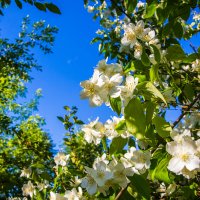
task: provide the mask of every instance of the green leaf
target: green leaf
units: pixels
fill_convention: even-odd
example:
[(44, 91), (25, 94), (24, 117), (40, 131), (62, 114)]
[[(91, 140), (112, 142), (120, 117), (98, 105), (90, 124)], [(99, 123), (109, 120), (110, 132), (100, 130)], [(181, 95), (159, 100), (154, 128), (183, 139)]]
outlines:
[(34, 4), (38, 9), (42, 11), (46, 11), (46, 9), (45, 4), (43, 4), (39, 2), (34, 2)]
[(164, 27), (162, 31), (162, 37), (164, 38), (170, 34), (173, 28), (173, 23), (167, 23)]
[(126, 0), (124, 1), (126, 10), (127, 10), (128, 14), (132, 14), (137, 4), (137, 0)]
[(118, 133), (124, 132), (125, 129), (126, 131), (126, 124), (125, 120), (120, 121), (116, 126), (115, 129)]
[(143, 107), (139, 99), (135, 98), (131, 100), (125, 108), (125, 116), (126, 124), (128, 131), (139, 139), (143, 138), (145, 133), (146, 121), (146, 119), (144, 113)]
[(195, 95), (194, 90), (191, 84), (186, 84), (183, 91), (186, 97), (192, 102)]
[(182, 61), (185, 63), (190, 63), (196, 60), (197, 58), (198, 60), (198, 55), (200, 55), (200, 52), (199, 54), (195, 53), (189, 55)]
[(149, 45), (153, 48), (154, 54), (154, 56), (157, 63), (160, 63), (161, 57), (160, 51), (157, 46), (153, 45)]
[(151, 102), (148, 102), (146, 110), (146, 124), (149, 124), (152, 120), (154, 112), (156, 107), (156, 103), (149, 101)]
[(170, 131), (171, 133), (172, 129), (169, 123), (167, 122), (166, 122), (164, 118), (159, 116), (155, 116), (157, 117), (154, 117), (152, 121), (155, 126), (156, 130), (161, 137), (164, 138), (169, 137), (170, 135)]
[(168, 154), (162, 149), (158, 149), (154, 154), (156, 155), (153, 155), (153, 159), (151, 160), (151, 164), (149, 172), (150, 172), (151, 179), (154, 181), (155, 179), (161, 181), (162, 181), (169, 184), (170, 183), (173, 181), (170, 178), (167, 167), (169, 163), (170, 158)]
[(60, 10), (55, 4), (51, 3), (45, 3), (46, 8), (50, 11), (57, 14), (61, 14)]
[(180, 45), (174, 44), (176, 45), (171, 46), (167, 49), (167, 53), (166, 57), (168, 60), (175, 61), (183, 60), (185, 58), (185, 54), (183, 50)]
[(159, 65), (157, 64), (155, 65), (153, 65), (150, 70), (150, 79), (152, 83), (155, 81), (159, 80), (158, 69), (159, 69)]
[(139, 195), (148, 200), (150, 199), (150, 186), (146, 179), (141, 175), (134, 174), (132, 177), (128, 177), (130, 180), (132, 184), (138, 193)]
[(121, 153), (126, 144), (127, 144), (128, 140), (126, 137), (126, 139), (121, 137), (117, 137), (113, 139), (111, 144), (110, 147), (109, 153), (112, 154), (117, 153)]
[(167, 106), (167, 103), (165, 99), (161, 93), (151, 82), (146, 81), (144, 82), (143, 82), (137, 85), (138, 93), (139, 93), (145, 96), (147, 95), (147, 97), (150, 96), (150, 97), (155, 96), (153, 97), (160, 98)]
[(70, 111), (71, 110), (69, 106), (64, 106), (64, 108), (66, 111)]
[(107, 145), (106, 137), (103, 137), (101, 141), (103, 146), (103, 148), (106, 152), (108, 150)]
[(22, 4), (20, 0), (15, 0), (15, 2), (18, 7), (18, 8), (22, 9)]
[(143, 50), (141, 57), (141, 60), (143, 64), (143, 65), (148, 66), (150, 65), (150, 61), (148, 55), (146, 53), (144, 47)]
[(134, 62), (132, 61), (130, 62), (125, 66), (123, 70), (125, 72), (123, 73), (128, 73), (128, 72), (136, 70), (135, 69)]
[(180, 22), (176, 22), (173, 29), (174, 34), (177, 38), (181, 39), (183, 35), (183, 28)]
[(115, 111), (118, 115), (118, 117), (121, 113), (121, 108), (122, 104), (121, 99), (120, 97), (114, 98), (109, 97), (111, 108), (112, 106), (113, 111)]
[(63, 117), (59, 116), (56, 117), (62, 122), (64, 122), (65, 121)]
[(146, 15), (145, 13), (144, 18), (149, 18), (153, 16), (156, 10), (157, 5), (155, 4), (157, 3), (152, 2), (154, 3), (152, 3), (149, 5), (147, 5), (146, 10)]

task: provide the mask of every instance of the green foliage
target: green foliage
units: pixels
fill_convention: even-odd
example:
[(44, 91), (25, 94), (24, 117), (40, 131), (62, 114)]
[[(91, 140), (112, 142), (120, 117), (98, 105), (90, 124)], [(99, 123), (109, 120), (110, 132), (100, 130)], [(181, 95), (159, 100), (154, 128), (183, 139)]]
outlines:
[(134, 100), (133, 98), (125, 108), (125, 117), (127, 129), (129, 132), (138, 138), (142, 139), (144, 136), (146, 124), (146, 118), (145, 120), (144, 110), (142, 105), (139, 99), (135, 98)]
[[(57, 14), (61, 14), (61, 11), (60, 10), (55, 4), (51, 3), (38, 1), (32, 0), (15, 0), (15, 3), (19, 9), (22, 9), (24, 4), (24, 3), (28, 3), (29, 5), (34, 6), (39, 10), (41, 11), (45, 11), (45, 13), (47, 9), (51, 12)], [(2, 9), (6, 8), (11, 4), (12, 0), (2, 0), (0, 3), (0, 8), (2, 8)], [(0, 10), (0, 15), (3, 15), (3, 13), (1, 9)]]

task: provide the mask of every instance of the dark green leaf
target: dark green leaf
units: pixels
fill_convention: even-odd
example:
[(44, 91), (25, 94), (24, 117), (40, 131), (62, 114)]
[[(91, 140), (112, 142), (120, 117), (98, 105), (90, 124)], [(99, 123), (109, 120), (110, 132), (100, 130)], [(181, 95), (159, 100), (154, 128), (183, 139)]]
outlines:
[(146, 66), (149, 66), (150, 65), (150, 61), (148, 55), (146, 53), (144, 47), (143, 49), (143, 53), (142, 51), (141, 59), (142, 63)]
[(180, 45), (174, 44), (176, 45), (171, 46), (167, 49), (167, 53), (166, 58), (172, 61), (176, 61), (183, 60), (185, 58), (185, 54), (183, 50)]
[(185, 96), (192, 102), (195, 95), (194, 90), (191, 84), (186, 84), (183, 91), (184, 91)]
[(126, 124), (128, 131), (139, 139), (143, 138), (145, 133), (146, 121), (146, 119), (144, 113), (143, 107), (140, 101), (136, 98), (135, 98), (131, 100), (125, 108), (125, 116)]
[(152, 121), (155, 126), (157, 133), (163, 138), (169, 137), (170, 135), (170, 131), (171, 133), (172, 129), (169, 123), (167, 122), (166, 122), (164, 118), (159, 116), (155, 116), (157, 117), (154, 117)]
[(164, 38), (170, 34), (173, 29), (173, 24), (171, 23), (167, 23), (164, 27), (162, 31), (162, 37)]
[(46, 11), (46, 9), (45, 4), (43, 4), (39, 2), (34, 2), (34, 4), (39, 10)]
[(110, 147), (109, 153), (112, 154), (117, 153), (121, 153), (126, 144), (127, 144), (128, 140), (124, 138), (120, 137), (117, 137), (113, 139), (111, 144)]
[(182, 38), (183, 34), (183, 28), (180, 22), (176, 22), (174, 26), (173, 31), (176, 37), (180, 39)]
[(56, 117), (62, 122), (66, 121), (62, 118), (64, 117), (59, 116)]
[(146, 179), (141, 175), (134, 174), (132, 177), (128, 177), (130, 180), (132, 184), (140, 196), (141, 196), (147, 200), (151, 199), (150, 198), (150, 186)]
[(55, 4), (51, 3), (45, 3), (46, 8), (50, 11), (57, 14), (61, 14), (60, 10)]
[(152, 102), (148, 102), (146, 110), (146, 124), (149, 124), (152, 120), (155, 108), (156, 108), (156, 103)]
[(154, 53), (154, 57), (157, 63), (160, 63), (161, 57), (160, 51), (157, 46), (153, 45), (150, 46), (153, 48)]
[(18, 7), (18, 8), (22, 9), (22, 4), (20, 0), (15, 0), (15, 2)]
[(111, 108), (112, 106), (113, 111), (115, 111), (118, 115), (118, 117), (121, 113), (121, 105), (122, 107), (121, 98), (120, 97), (114, 98), (109, 97)]

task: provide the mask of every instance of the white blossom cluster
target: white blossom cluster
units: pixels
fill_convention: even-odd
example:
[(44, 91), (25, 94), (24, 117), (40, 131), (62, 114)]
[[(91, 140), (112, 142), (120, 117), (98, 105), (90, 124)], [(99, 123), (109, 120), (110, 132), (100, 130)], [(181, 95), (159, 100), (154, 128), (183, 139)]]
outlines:
[(102, 157), (98, 157), (94, 162), (92, 168), (86, 167), (85, 167), (87, 175), (82, 180), (81, 187), (86, 188), (87, 192), (91, 195), (95, 194), (97, 191), (106, 195), (110, 187), (114, 187), (112, 188), (119, 187), (124, 188), (128, 185), (129, 181), (128, 176), (132, 176), (136, 173), (137, 174), (141, 174), (145, 172), (150, 166), (150, 162), (151, 154), (148, 152), (144, 152), (140, 150), (137, 150), (133, 147), (131, 147), (124, 156), (119, 160), (118, 160), (114, 157), (113, 156), (111, 161), (106, 160), (106, 154), (103, 154)]
[[(141, 56), (143, 51), (143, 47), (142, 43), (143, 43), (148, 46), (152, 44), (156, 45), (160, 48), (159, 40), (156, 38), (156, 34), (154, 30), (151, 30), (151, 28), (145, 28), (145, 25), (143, 20), (141, 20), (136, 23), (137, 24), (129, 23), (124, 25), (124, 35), (122, 39), (121, 40), (121, 46), (120, 51), (129, 51), (130, 49), (134, 49), (134, 57), (137, 59), (141, 59)], [(153, 57), (153, 54), (150, 56)]]
[(171, 136), (173, 140), (173, 141), (167, 143), (166, 148), (167, 151), (172, 157), (169, 162), (168, 169), (178, 175), (182, 175), (188, 179), (193, 178), (194, 178), (196, 174), (200, 171), (200, 139), (199, 139), (195, 141), (193, 137), (192, 138), (191, 133), (189, 129), (183, 129), (182, 133), (180, 129), (175, 129), (177, 130), (172, 131)]
[(82, 130), (84, 132), (84, 136), (85, 140), (89, 143), (93, 143), (92, 142), (97, 145), (98, 144), (102, 141), (100, 140), (105, 137), (109, 139), (110, 140), (114, 139), (113, 138), (121, 136), (122, 138), (126, 138), (131, 136), (130, 133), (129, 134), (127, 130), (124, 130), (123, 134), (119, 134), (115, 129), (119, 123), (123, 121), (124, 119), (124, 117), (119, 118), (114, 116), (110, 119), (107, 120), (104, 124), (98, 121), (100, 119), (98, 118), (88, 124), (83, 125)]
[(83, 192), (81, 187), (78, 187), (78, 189), (74, 188), (71, 190), (66, 190), (65, 194), (64, 195), (58, 194), (60, 193), (55, 193), (51, 191), (50, 194), (50, 200), (82, 200), (84, 199), (82, 195), (83, 195)]
[(138, 78), (134, 78), (134, 77), (130, 75), (126, 77), (125, 81), (124, 81), (122, 66), (119, 64), (107, 64), (105, 60), (101, 60), (98, 64), (96, 68), (94, 69), (94, 73), (92, 77), (88, 80), (81, 82), (80, 84), (83, 89), (81, 92), (81, 98), (84, 99), (88, 98), (91, 106), (99, 106), (105, 103), (109, 106), (109, 97), (114, 98), (120, 97), (123, 101), (124, 104), (126, 105), (129, 100), (133, 97), (133, 93), (138, 83)]
[(64, 154), (66, 153), (60, 152), (54, 157), (54, 161), (56, 164), (56, 166), (61, 165), (59, 166), (63, 166), (63, 167), (67, 165), (69, 160), (70, 155), (68, 155)]

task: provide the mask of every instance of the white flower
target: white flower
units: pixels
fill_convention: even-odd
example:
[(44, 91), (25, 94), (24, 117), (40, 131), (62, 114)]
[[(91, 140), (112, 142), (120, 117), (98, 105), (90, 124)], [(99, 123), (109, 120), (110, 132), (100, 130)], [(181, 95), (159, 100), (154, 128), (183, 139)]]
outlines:
[(86, 188), (87, 192), (91, 195), (95, 194), (97, 191), (97, 184), (93, 177), (92, 177), (89, 175), (88, 175), (82, 179), (81, 187)]
[(67, 200), (67, 198), (62, 196), (63, 195), (61, 195), (57, 193), (55, 193), (51, 191), (50, 194), (50, 200)]
[(77, 177), (79, 176), (75, 176), (71, 181), (70, 184), (72, 187), (76, 187), (80, 185), (82, 180)]
[(108, 64), (107, 65), (106, 60), (103, 60), (99, 61), (99, 62), (95, 70), (98, 70), (100, 73), (101, 74), (105, 75), (109, 77), (111, 77), (116, 74), (119, 73), (120, 73), (124, 70), (122, 70), (122, 66), (120, 64), (116, 63), (116, 64), (111, 63), (113, 64)]
[(21, 173), (20, 177), (24, 177), (29, 178), (31, 176), (32, 172), (31, 168), (24, 168), (21, 172)]
[(104, 128), (103, 124), (100, 122), (98, 122), (98, 118), (99, 119), (98, 117), (96, 120), (91, 122), (87, 125), (83, 125), (82, 130), (84, 133), (84, 137), (87, 142), (90, 143), (94, 142), (95, 145), (99, 144), (103, 136)]
[(137, 4), (137, 8), (139, 8), (144, 7), (145, 3), (144, 3), (141, 1), (140, 0)]
[(121, 41), (122, 45), (125, 46), (130, 46), (130, 48), (134, 48), (133, 47), (135, 44), (137, 40), (137, 37), (135, 31), (135, 25), (131, 24), (133, 23), (128, 23), (130, 24), (124, 26), (124, 30), (125, 32), (123, 37)]
[(134, 77), (130, 75), (126, 77), (126, 81), (124, 86), (119, 86), (120, 90), (121, 90), (121, 94), (120, 95), (122, 99), (123, 101), (124, 99), (124, 105), (125, 107), (132, 98), (133, 97), (133, 93), (138, 83), (138, 78), (134, 78)]
[(38, 183), (37, 186), (38, 190), (41, 191), (44, 189), (48, 188), (49, 186), (49, 182), (46, 180), (45, 179), (43, 183)]
[(134, 57), (137, 59), (141, 59), (142, 52), (142, 48), (143, 49), (141, 44), (138, 42), (137, 41), (134, 47)]
[(82, 188), (80, 187), (78, 187), (78, 191), (77, 192), (76, 188), (74, 188), (70, 191), (71, 190), (66, 190), (64, 197), (66, 197), (67, 200), (80, 200), (82, 197), (83, 191), (82, 193)]
[(28, 181), (28, 183), (23, 185), (22, 189), (24, 197), (25, 196), (30, 196), (32, 198), (35, 194), (36, 196), (36, 192), (35, 187), (31, 182), (32, 181)]
[(116, 98), (120, 96), (120, 89), (116, 86), (119, 86), (121, 83), (123, 79), (123, 77), (118, 73), (116, 74), (111, 77), (105, 76), (107, 75), (102, 75), (99, 80), (99, 83), (102, 89), (101, 94), (101, 98), (105, 101), (103, 102), (107, 102), (108, 100), (108, 95), (112, 97), (112, 98)]
[(85, 167), (86, 171), (90, 174), (97, 184), (97, 185), (101, 187), (105, 184), (107, 180), (111, 179), (113, 176), (113, 174), (109, 169), (106, 164), (102, 161), (98, 162), (100, 163), (96, 163), (93, 167), (95, 168), (93, 169), (94, 168)]
[(150, 168), (150, 162), (151, 156), (150, 152), (146, 151), (136, 150), (136, 148), (135, 147), (131, 147), (125, 155), (124, 153), (124, 156), (134, 167), (138, 172), (142, 174), (143, 173), (148, 169)]
[(119, 122), (123, 120), (123, 118), (119, 118), (114, 116), (113, 118), (112, 116), (112, 120), (108, 119), (105, 124), (105, 130), (106, 128), (105, 133), (105, 134), (108, 138), (108, 139), (112, 140), (114, 138), (119, 136), (118, 132), (115, 130), (115, 128), (119, 123)]
[(192, 139), (191, 137), (184, 137), (184, 139), (180, 142), (182, 143), (176, 143), (178, 142), (174, 141), (167, 143), (166, 148), (167, 151), (172, 157), (169, 162), (168, 169), (173, 172), (177, 174), (182, 174), (181, 170), (182, 171), (185, 167), (186, 169), (187, 170), (192, 171), (197, 169), (200, 168), (200, 159), (195, 155), (197, 152), (197, 147), (195, 143)]
[(88, 12), (91, 13), (94, 11), (94, 6), (88, 6)]
[(139, 38), (140, 39), (144, 37), (144, 35), (146, 35), (148, 33), (149, 29), (144, 29), (144, 21), (140, 20), (140, 22), (139, 20), (134, 28), (134, 31), (138, 39)]
[(56, 165), (66, 166), (68, 162), (70, 155), (68, 155), (64, 154), (66, 153), (60, 152), (54, 157), (54, 163), (55, 161)]
[(103, 102), (103, 101), (100, 96), (99, 93), (101, 90), (100, 85), (99, 87), (98, 82), (100, 74), (98, 70), (95, 70), (93, 75), (91, 79), (89, 80), (84, 81), (80, 83), (81, 87), (85, 88), (81, 92), (81, 97), (82, 99), (89, 98), (90, 105), (93, 106), (100, 106)]

